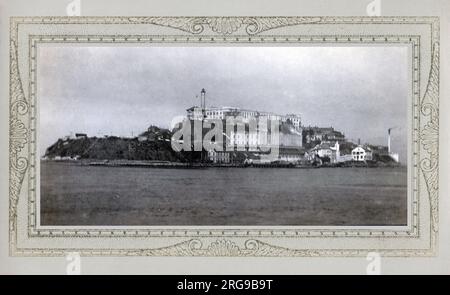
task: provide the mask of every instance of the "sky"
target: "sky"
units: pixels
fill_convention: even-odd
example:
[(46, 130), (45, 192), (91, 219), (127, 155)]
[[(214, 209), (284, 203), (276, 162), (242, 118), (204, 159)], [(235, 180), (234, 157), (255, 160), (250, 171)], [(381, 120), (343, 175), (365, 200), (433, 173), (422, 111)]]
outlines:
[(198, 97), (202, 88), (206, 89), (206, 106), (228, 106), (274, 112), (280, 114), (295, 113), (301, 115), (303, 125), (331, 126), (344, 133), (346, 137), (362, 143), (387, 144), (387, 128), (396, 127), (392, 133), (392, 147), (394, 152), (399, 152), (403, 163), (406, 159), (407, 104), (409, 91), (408, 49), (400, 46), (322, 47), (301, 46), (289, 47), (180, 47), (142, 46), (138, 47), (122, 46), (67, 46), (41, 45), (38, 51), (38, 96), (40, 111), (40, 155), (44, 154), (45, 149), (61, 137), (79, 132), (94, 136), (112, 135), (123, 136), (135, 136), (144, 131), (152, 124), (167, 128), (174, 117), (186, 114), (186, 108), (201, 104)]

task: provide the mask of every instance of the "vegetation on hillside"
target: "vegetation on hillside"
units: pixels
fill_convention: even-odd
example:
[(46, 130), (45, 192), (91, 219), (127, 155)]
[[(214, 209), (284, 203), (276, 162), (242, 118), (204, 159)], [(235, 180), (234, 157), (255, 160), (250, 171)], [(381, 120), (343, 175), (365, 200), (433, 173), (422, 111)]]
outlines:
[(117, 160), (121, 159), (132, 160), (147, 160), (170, 161), (186, 161), (186, 155), (183, 153), (176, 153), (171, 147), (170, 139), (171, 135), (170, 131), (152, 126), (138, 137), (134, 138), (123, 138), (112, 136), (100, 138), (96, 137), (84, 137), (78, 138), (60, 139), (46, 150), (45, 157), (50, 158), (60, 157), (62, 158), (66, 157), (82, 159), (98, 159)]

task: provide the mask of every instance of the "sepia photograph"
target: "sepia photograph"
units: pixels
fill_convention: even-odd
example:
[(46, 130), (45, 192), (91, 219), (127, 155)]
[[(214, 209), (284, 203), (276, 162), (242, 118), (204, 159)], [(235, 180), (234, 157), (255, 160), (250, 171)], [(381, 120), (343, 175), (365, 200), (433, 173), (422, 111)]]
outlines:
[(371, 46), (78, 46), (46, 44), (38, 47), (38, 66), (40, 186), (40, 225), (74, 225), (151, 225), (290, 226), (406, 226), (408, 213), (407, 182), (407, 119), (410, 76), (408, 47), (399, 45)]

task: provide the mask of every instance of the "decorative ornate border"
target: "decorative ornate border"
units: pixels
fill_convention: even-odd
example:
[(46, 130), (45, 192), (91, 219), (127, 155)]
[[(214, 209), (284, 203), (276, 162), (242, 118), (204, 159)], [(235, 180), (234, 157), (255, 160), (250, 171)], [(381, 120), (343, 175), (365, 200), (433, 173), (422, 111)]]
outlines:
[(190, 239), (166, 247), (152, 248), (124, 249), (107, 249), (85, 248), (81, 250), (76, 248), (70, 249), (39, 249), (29, 248), (20, 250), (20, 256), (65, 256), (69, 252), (77, 252), (81, 255), (89, 257), (104, 256), (169, 256), (180, 257), (187, 256), (206, 257), (210, 256), (227, 257), (300, 257), (362, 257), (366, 256), (368, 252), (376, 252), (385, 257), (427, 257), (434, 256), (434, 252), (429, 249), (422, 250), (404, 249), (395, 249), (391, 250), (381, 249), (292, 249), (285, 247), (275, 245), (255, 239), (246, 239), (241, 243), (228, 239), (219, 239), (221, 238), (205, 242), (199, 239)]
[[(428, 84), (425, 94), (420, 102), (420, 120), (428, 122), (422, 130), (419, 124), (415, 130), (419, 135), (420, 143), (427, 155), (423, 155), (419, 165), (425, 179), (430, 201), (431, 231), (430, 250), (376, 250), (391, 256), (413, 255), (418, 256), (430, 255), (434, 253), (438, 230), (438, 150), (439, 44), (439, 19), (434, 17), (280, 17), (26, 17), (11, 18), (10, 53), (10, 213), (10, 254), (21, 255), (61, 255), (70, 249), (18, 249), (17, 244), (17, 203), (26, 172), (29, 172), (29, 191), (36, 193), (36, 178), (29, 168), (35, 168), (35, 163), (29, 160), (35, 156), (35, 150), (30, 148), (28, 158), (21, 153), (25, 146), (35, 144), (35, 124), (28, 127), (24, 124), (30, 117), (29, 110), (35, 107), (33, 97), (26, 98), (19, 72), (18, 49), (18, 33), (20, 24), (46, 24), (50, 25), (65, 24), (150, 24), (173, 28), (192, 35), (197, 35), (199, 39), (208, 38), (212, 41), (227, 41), (234, 33), (245, 34), (235, 38), (244, 37), (250, 42), (258, 42), (258, 38), (267, 38), (267, 35), (257, 35), (272, 29), (303, 24), (425, 24), (430, 26), (432, 49), (432, 62)], [(155, 249), (139, 249), (135, 250), (123, 249), (112, 250), (84, 249), (80, 252), (86, 255), (117, 255), (224, 256), (356, 256), (369, 251), (368, 249), (340, 250), (294, 250), (273, 245), (254, 239), (246, 240), (241, 247), (231, 240), (217, 240), (204, 247), (200, 239), (191, 239), (171, 246)], [(361, 236), (360, 232), (356, 230), (356, 236)], [(127, 232), (120, 229), (119, 234)], [(334, 234), (340, 231), (328, 231)], [(31, 61), (36, 57), (30, 55)], [(414, 93), (420, 95), (418, 89)], [(114, 234), (114, 230), (106, 232)], [(68, 41), (64, 36), (62, 41)], [(351, 41), (351, 36), (346, 37)], [(141, 41), (138, 36), (136, 41)], [(75, 236), (79, 236), (75, 230)]]

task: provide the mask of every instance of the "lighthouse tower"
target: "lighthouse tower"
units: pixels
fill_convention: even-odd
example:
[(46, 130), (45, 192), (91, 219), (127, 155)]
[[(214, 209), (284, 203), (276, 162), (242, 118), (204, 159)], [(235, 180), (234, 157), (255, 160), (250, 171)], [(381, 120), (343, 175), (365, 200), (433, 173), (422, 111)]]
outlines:
[(203, 88), (201, 91), (201, 95), (200, 100), (201, 98), (201, 103), (200, 105), (202, 109), (205, 109), (206, 107), (206, 90)]
[(397, 153), (393, 153), (391, 150), (391, 130), (392, 130), (396, 127), (390, 127), (392, 128), (388, 128), (388, 154), (395, 162), (399, 162), (399, 154)]

